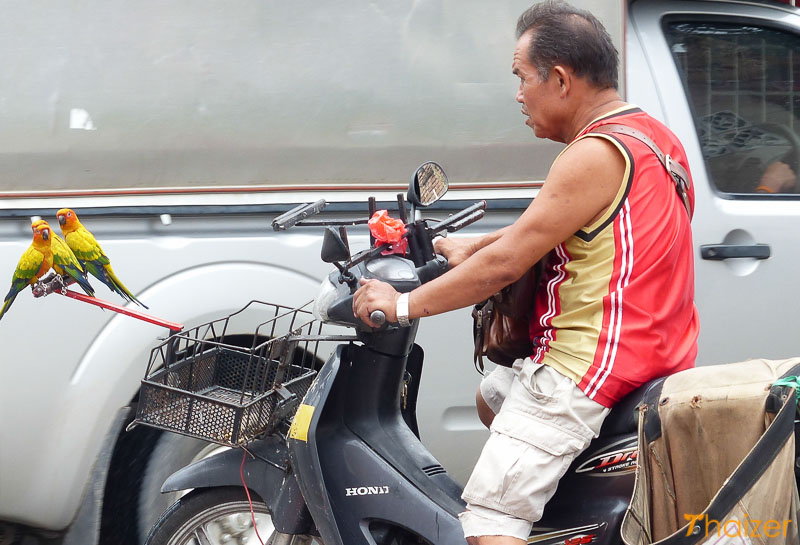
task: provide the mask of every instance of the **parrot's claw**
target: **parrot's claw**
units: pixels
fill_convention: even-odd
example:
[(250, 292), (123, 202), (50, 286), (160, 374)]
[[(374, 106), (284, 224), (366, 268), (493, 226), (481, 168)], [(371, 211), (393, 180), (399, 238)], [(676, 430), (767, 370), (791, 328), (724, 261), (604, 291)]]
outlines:
[(75, 282), (75, 280), (68, 276), (61, 275), (57, 275), (57, 280), (53, 282), (57, 287), (61, 295), (66, 295), (68, 289), (66, 289), (68, 285)]
[(42, 282), (43, 281), (40, 281), (33, 285), (32, 286), (32, 290), (34, 297), (38, 298), (43, 296), (46, 295), (46, 289)]
[(55, 273), (51, 273), (51, 274), (32, 285), (32, 290), (35, 297), (42, 297), (54, 292), (59, 292), (64, 296), (66, 293), (66, 288), (65, 283), (62, 277)]

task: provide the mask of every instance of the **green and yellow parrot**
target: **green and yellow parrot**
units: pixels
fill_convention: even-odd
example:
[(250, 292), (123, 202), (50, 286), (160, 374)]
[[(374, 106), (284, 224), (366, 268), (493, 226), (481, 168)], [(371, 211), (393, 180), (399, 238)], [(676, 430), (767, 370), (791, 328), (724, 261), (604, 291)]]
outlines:
[(41, 226), (33, 230), (33, 241), (31, 245), (22, 255), (12, 278), (11, 288), (5, 298), (0, 314), (0, 320), (4, 316), (19, 293), (28, 285), (33, 285), (45, 274), (50, 270), (53, 264), (53, 254), (51, 248), (51, 231), (49, 227)]
[(51, 247), (53, 254), (53, 268), (60, 276), (68, 276), (74, 279), (87, 295), (94, 297), (94, 290), (87, 279), (83, 268), (75, 255), (64, 240), (57, 234), (53, 232), (46, 220), (41, 219), (33, 222), (31, 227), (34, 231), (40, 227), (46, 227), (51, 232)]
[(148, 308), (135, 297), (122, 283), (111, 268), (109, 259), (105, 254), (93, 235), (81, 223), (73, 210), (65, 208), (58, 211), (57, 216), (62, 233), (66, 242), (86, 271), (102, 282), (125, 299), (136, 303), (143, 307)]

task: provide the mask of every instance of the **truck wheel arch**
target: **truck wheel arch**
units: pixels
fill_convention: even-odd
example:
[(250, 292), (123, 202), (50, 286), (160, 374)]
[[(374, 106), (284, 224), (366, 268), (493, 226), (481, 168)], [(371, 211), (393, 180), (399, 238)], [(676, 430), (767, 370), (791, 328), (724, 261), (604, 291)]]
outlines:
[[(95, 421), (95, 432), (82, 438), (70, 437), (68, 430), (62, 430), (62, 438), (72, 442), (84, 440), (92, 444), (91, 456), (83, 461), (84, 469), (71, 485), (83, 490), (85, 486), (104, 486), (107, 501), (113, 505), (115, 494), (127, 494), (128, 506), (142, 504), (138, 496), (139, 488), (134, 491), (126, 487), (133, 482), (123, 476), (127, 467), (134, 470), (138, 466), (129, 464), (131, 456), (150, 456), (159, 442), (158, 436), (148, 435), (149, 439), (135, 444), (139, 451), (114, 449), (106, 483), (89, 483), (90, 468), (102, 447), (102, 426), (110, 425), (110, 420), (119, 408), (136, 400), (141, 379), (144, 375), (150, 351), (167, 332), (153, 325), (137, 321), (127, 316), (115, 315), (110, 319), (81, 359), (72, 376), (71, 395), (84, 395), (92, 390), (105, 392), (105, 396), (91, 407), (109, 418), (86, 415), (70, 416), (64, 421), (79, 422)], [(137, 296), (151, 308), (146, 312), (191, 327), (236, 311), (252, 299), (294, 306), (308, 302), (316, 293), (320, 280), (302, 272), (258, 262), (237, 262), (212, 263), (178, 272), (151, 285)], [(104, 514), (121, 513), (113, 509), (103, 508)], [(126, 432), (122, 431), (116, 438), (117, 443)], [(132, 478), (141, 484), (141, 474)], [(108, 521), (104, 520), (101, 527), (108, 528)], [(118, 487), (118, 480), (128, 482)], [(145, 470), (149, 461), (143, 460)], [(109, 530), (117, 525), (113, 521)], [(78, 495), (74, 508), (78, 507)]]

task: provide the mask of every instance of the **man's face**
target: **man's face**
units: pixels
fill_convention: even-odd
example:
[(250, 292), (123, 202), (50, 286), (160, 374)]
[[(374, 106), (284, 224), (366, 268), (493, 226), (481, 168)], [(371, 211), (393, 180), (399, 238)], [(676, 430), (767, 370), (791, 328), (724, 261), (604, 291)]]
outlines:
[(537, 137), (555, 139), (559, 136), (555, 125), (558, 101), (560, 88), (554, 77), (550, 77), (547, 81), (541, 81), (538, 71), (528, 60), (528, 53), (532, 32), (527, 32), (518, 40), (512, 66), (513, 73), (520, 78), (520, 86), (515, 99), (522, 105), (522, 113), (528, 118), (524, 121), (534, 132)]

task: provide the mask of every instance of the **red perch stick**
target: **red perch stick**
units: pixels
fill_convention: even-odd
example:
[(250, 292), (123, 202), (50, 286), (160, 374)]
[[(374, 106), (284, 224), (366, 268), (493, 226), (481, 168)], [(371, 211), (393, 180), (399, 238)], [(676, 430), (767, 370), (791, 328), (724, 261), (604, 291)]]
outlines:
[(54, 293), (58, 293), (74, 299), (138, 319), (146, 322), (165, 327), (175, 332), (183, 330), (184, 325), (161, 319), (137, 310), (120, 306), (103, 300), (70, 290), (66, 289), (64, 290), (54, 290)]

